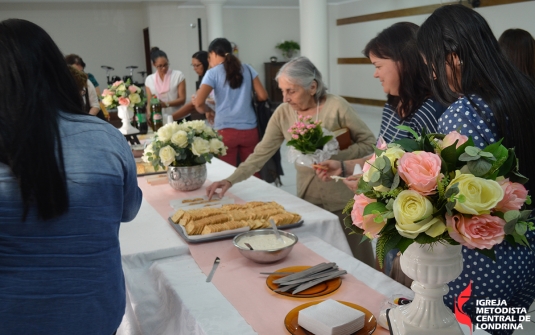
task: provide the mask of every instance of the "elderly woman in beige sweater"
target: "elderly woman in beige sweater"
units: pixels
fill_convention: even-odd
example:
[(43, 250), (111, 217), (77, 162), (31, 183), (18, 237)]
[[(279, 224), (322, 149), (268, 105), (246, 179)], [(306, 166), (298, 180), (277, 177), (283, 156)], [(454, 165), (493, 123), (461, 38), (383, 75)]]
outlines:
[[(353, 144), (330, 158), (334, 160), (345, 160), (363, 157), (373, 152), (375, 138), (371, 131), (345, 99), (338, 96), (327, 93), (320, 72), (307, 57), (299, 57), (291, 60), (282, 67), (276, 77), (279, 86), (283, 94), (283, 102), (275, 111), (268, 124), (264, 137), (246, 161), (240, 164), (233, 174), (224, 180), (215, 182), (207, 188), (207, 194), (210, 198), (217, 190), (221, 188), (221, 196), (234, 184), (247, 179), (260, 169), (286, 140), (291, 140), (291, 134), (287, 131), (296, 121), (298, 116), (309, 116), (322, 122), (322, 127), (332, 131), (348, 127)], [(296, 165), (297, 173), (297, 195), (307, 201), (338, 215), (354, 256), (370, 265), (374, 266), (373, 254), (369, 242), (360, 244), (361, 237), (356, 235), (349, 235), (342, 222), (342, 211), (347, 203), (355, 194), (342, 183), (323, 183), (312, 168)]]

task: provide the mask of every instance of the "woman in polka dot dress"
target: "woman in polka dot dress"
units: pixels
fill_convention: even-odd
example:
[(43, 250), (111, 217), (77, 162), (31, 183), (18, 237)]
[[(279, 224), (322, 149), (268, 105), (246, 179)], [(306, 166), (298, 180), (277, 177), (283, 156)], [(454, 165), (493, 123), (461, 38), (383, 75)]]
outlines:
[[(432, 86), (434, 96), (440, 101), (450, 105), (439, 120), (438, 131), (445, 134), (454, 130), (471, 137), (476, 145), (481, 148), (504, 138), (503, 145), (514, 148), (520, 163), (520, 172), (529, 178), (526, 188), (533, 191), (535, 179), (535, 156), (532, 151), (535, 140), (535, 84), (519, 72), (501, 53), (499, 45), (485, 19), (473, 10), (461, 5), (449, 5), (438, 9), (422, 24), (417, 37), (418, 47), (427, 64), (428, 71), (434, 79)], [(444, 297), (445, 304), (453, 309), (455, 300), (471, 281), (472, 285), (471, 299), (462, 307), (475, 324), (476, 299), (504, 299), (509, 307), (525, 307), (528, 311), (535, 298), (535, 253), (527, 247), (514, 247), (505, 242), (495, 247), (496, 262), (470, 249), (463, 247), (464, 269), (460, 276), (449, 284), (451, 290)], [(525, 234), (531, 245), (535, 247), (535, 231)], [(511, 334), (514, 330), (486, 330), (495, 334)]]

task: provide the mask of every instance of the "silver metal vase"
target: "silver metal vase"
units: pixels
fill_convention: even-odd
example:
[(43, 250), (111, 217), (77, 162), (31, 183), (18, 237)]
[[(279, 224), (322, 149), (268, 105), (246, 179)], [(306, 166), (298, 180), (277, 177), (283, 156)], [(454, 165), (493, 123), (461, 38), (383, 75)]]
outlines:
[(182, 191), (190, 191), (198, 189), (203, 185), (207, 178), (207, 174), (206, 163), (201, 165), (180, 167), (169, 166), (167, 172), (168, 179), (170, 186), (177, 190)]

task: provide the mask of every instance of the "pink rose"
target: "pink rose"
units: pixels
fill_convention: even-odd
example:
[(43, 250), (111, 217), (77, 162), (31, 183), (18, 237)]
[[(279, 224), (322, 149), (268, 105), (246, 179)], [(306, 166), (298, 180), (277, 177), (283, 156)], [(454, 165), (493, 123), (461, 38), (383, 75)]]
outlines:
[(132, 93), (136, 93), (139, 89), (138, 87), (134, 85), (130, 85), (128, 88), (128, 90)]
[(481, 249), (491, 249), (494, 245), (499, 244), (503, 241), (505, 233), (504, 228), (506, 222), (501, 218), (487, 214), (479, 215), (475, 215), (470, 218), (466, 217), (461, 214), (457, 214), (453, 216), (446, 215), (448, 231), (451, 238), (470, 249), (478, 248)]
[(364, 230), (364, 234), (371, 238), (375, 238), (382, 229), (387, 222), (376, 223), (374, 220), (376, 216), (375, 214), (371, 214), (364, 216), (363, 215), (364, 210), (367, 205), (371, 203), (376, 202), (376, 199), (372, 199), (368, 198), (362, 194), (353, 196), (355, 201), (351, 215), (352, 220), (354, 225)]
[(498, 182), (504, 191), (504, 196), (502, 200), (496, 205), (495, 210), (499, 211), (504, 212), (511, 210), (519, 210), (522, 206), (526, 200), (528, 192), (522, 184), (514, 182), (510, 182), (509, 179), (504, 179)]
[(119, 81), (117, 81), (112, 84), (113, 87), (116, 87), (124, 83), (123, 82), (122, 80)]
[(439, 156), (433, 153), (419, 151), (405, 154), (398, 160), (398, 171), (399, 175), (407, 184), (409, 188), (422, 194), (423, 195), (428, 195), (436, 193), (437, 183), (441, 175), (440, 173), (441, 167), (441, 160)]
[(108, 89), (104, 89), (102, 93), (102, 96), (109, 96), (107, 95), (112, 96), (113, 94), (113, 92), (112, 91)]
[(463, 144), (468, 140), (468, 136), (462, 135), (456, 131), (453, 131), (446, 135), (442, 142), (442, 148), (445, 148), (450, 146), (454, 144), (457, 139), (458, 141), (455, 148), (457, 148)]
[(299, 139), (299, 136), (294, 134), (293, 136), (292, 134), (292, 138), (295, 139)]
[(386, 142), (382, 136), (379, 136), (378, 141), (377, 139), (376, 147), (381, 150), (386, 150), (388, 146)]
[(120, 105), (124, 106), (128, 106), (130, 104), (130, 100), (128, 98), (122, 97), (118, 99), (118, 101)]

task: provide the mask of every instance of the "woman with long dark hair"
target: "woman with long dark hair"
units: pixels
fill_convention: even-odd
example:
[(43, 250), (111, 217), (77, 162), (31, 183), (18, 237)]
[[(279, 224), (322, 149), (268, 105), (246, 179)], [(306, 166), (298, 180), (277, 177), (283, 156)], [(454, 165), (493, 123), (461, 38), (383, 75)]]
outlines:
[[(416, 43), (417, 25), (409, 22), (399, 22), (385, 29), (367, 43), (363, 53), (375, 67), (374, 77), (380, 80), (384, 91), (387, 95), (387, 102), (383, 108), (379, 135), (387, 144), (399, 139), (413, 137), (410, 132), (396, 128), (401, 124), (409, 127), (420, 135), (424, 127), (427, 132), (436, 132), (438, 119), (446, 108), (431, 95), (430, 80), (426, 74), (425, 64), (419, 54)], [(362, 168), (371, 155), (363, 158), (344, 161), (329, 160), (319, 164), (324, 168), (316, 170), (316, 174), (324, 181), (333, 181), (330, 177), (340, 175), (344, 164), (345, 171), (354, 171), (357, 164)], [(386, 256), (383, 272), (409, 287), (412, 280), (404, 275), (397, 266), (393, 267), (394, 260), (398, 250), (393, 250)], [(343, 182), (352, 190), (356, 190), (360, 174), (347, 177)]]
[(87, 114), (83, 109), (82, 97), (61, 52), (51, 38), (42, 28), (26, 20), (11, 19), (0, 22), (0, 139), (0, 288), (1, 334), (113, 334), (121, 323), (125, 308), (125, 287), (118, 236), (120, 222), (127, 222), (135, 217), (140, 206), (142, 195), (137, 183), (135, 162), (131, 151), (123, 135), (110, 124)]
[(205, 113), (211, 110), (206, 103), (206, 99), (213, 89), (216, 105), (214, 127), (223, 138), (224, 144), (228, 147), (226, 156), (219, 158), (232, 165), (236, 166), (245, 161), (252, 152), (259, 141), (256, 116), (252, 105), (251, 92), (255, 91), (259, 101), (267, 100), (268, 96), (266, 91), (260, 81), (257, 73), (251, 66), (242, 64), (238, 58), (233, 55), (231, 43), (226, 38), (217, 38), (211, 42), (208, 49), (210, 69), (206, 72), (193, 103), (200, 113)]
[[(196, 111), (193, 101), (187, 103), (174, 113), (172, 114), (174, 120), (179, 120), (185, 117), (196, 120), (209, 118), (208, 119), (213, 121), (213, 111), (208, 111), (204, 114), (201, 114)], [(198, 90), (203, 77), (209, 69), (208, 57), (208, 53), (205, 51), (197, 51), (192, 56), (192, 60), (191, 65), (196, 74), (199, 76), (199, 81), (196, 82), (196, 89)]]
[(535, 40), (530, 33), (522, 29), (508, 29), (503, 32), (498, 41), (501, 48), (509, 59), (520, 71), (528, 76), (533, 80), (535, 80)]
[[(417, 25), (409, 22), (399, 22), (383, 30), (366, 45), (363, 53), (372, 63), (375, 67), (374, 77), (379, 79), (387, 96), (387, 102), (383, 108), (379, 135), (387, 144), (402, 138), (412, 138), (411, 132), (396, 128), (400, 125), (408, 126), (420, 134), (425, 127), (427, 132), (436, 132), (438, 119), (446, 108), (432, 96), (430, 80), (427, 75), (425, 65), (419, 54), (416, 44)], [(341, 162), (328, 160), (319, 164), (327, 169), (317, 169), (317, 174), (325, 181), (332, 181), (331, 176), (341, 174)], [(354, 171), (355, 164), (364, 167), (364, 162), (371, 157), (344, 161), (345, 171)], [(356, 189), (358, 179), (360, 175), (349, 177), (344, 181), (352, 190)]]
[(164, 122), (167, 122), (167, 116), (172, 115), (185, 103), (186, 97), (186, 83), (185, 78), (182, 72), (178, 70), (174, 70), (170, 68), (170, 63), (166, 53), (157, 47), (152, 47), (150, 54), (152, 65), (156, 68), (157, 72), (150, 75), (145, 79), (145, 88), (149, 103), (147, 103), (147, 120), (151, 120), (150, 115), (150, 98), (154, 95), (159, 99), (162, 105), (162, 115), (164, 118)]
[[(437, 9), (422, 25), (417, 34), (418, 47), (427, 64), (427, 72), (432, 81), (432, 93), (441, 102), (449, 106), (438, 122), (438, 132), (446, 134), (455, 129), (465, 136), (471, 136), (476, 146), (481, 148), (502, 139), (505, 146), (514, 149), (519, 161), (519, 171), (530, 179), (525, 186), (531, 192), (535, 184), (535, 157), (532, 152), (535, 141), (535, 119), (532, 114), (535, 103), (535, 83), (517, 69), (504, 54), (485, 19), (475, 11), (461, 5), (448, 5)], [(505, 241), (495, 247), (496, 262), (463, 246), (464, 269), (460, 276), (449, 284), (450, 290), (443, 300), (453, 309), (454, 301), (471, 281), (473, 298), (464, 305), (464, 312), (471, 316), (472, 320), (476, 324), (476, 299), (484, 297), (506, 301), (508, 307), (528, 307), (533, 303), (535, 296), (535, 256), (532, 249), (520, 246), (514, 247)], [(535, 235), (533, 231), (527, 231), (526, 236), (532, 247), (535, 246)], [(494, 330), (492, 334), (510, 334), (513, 330)]]

